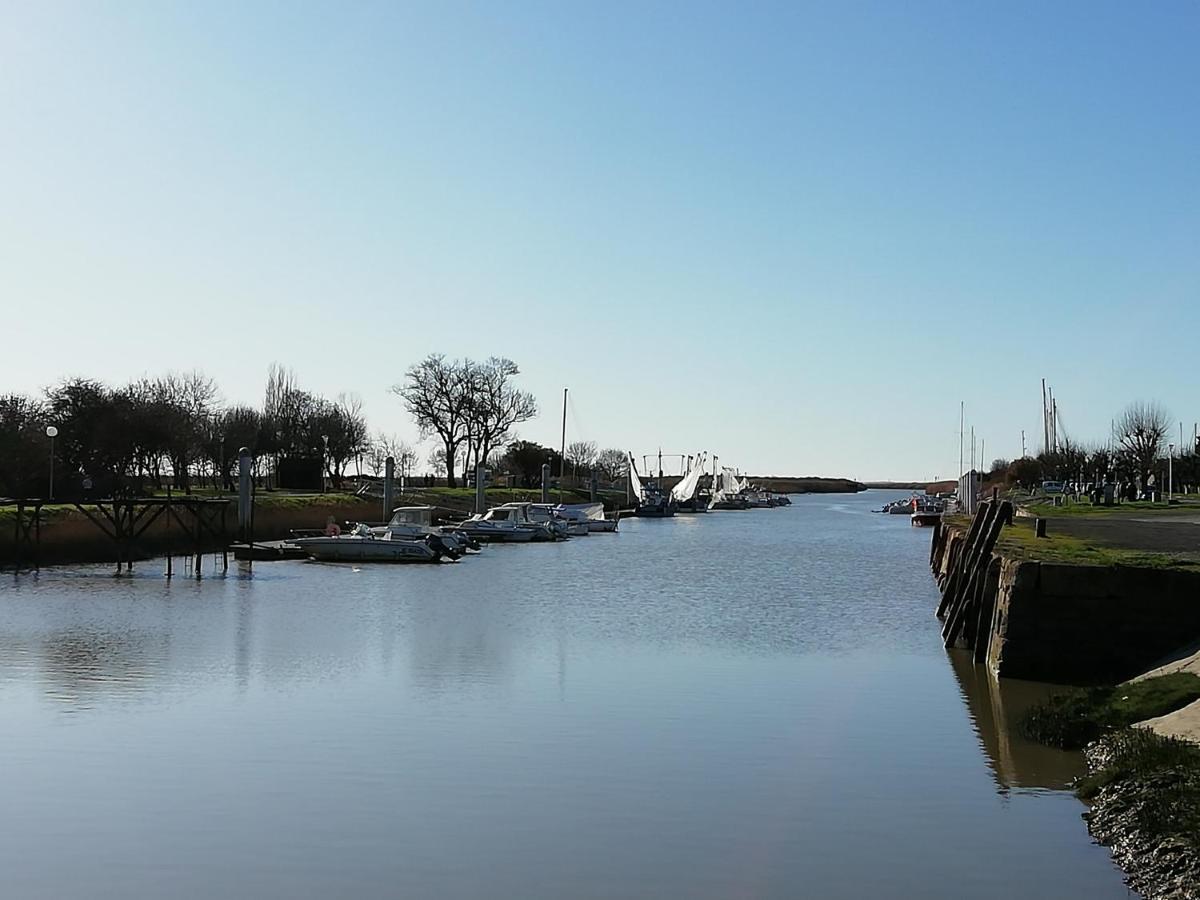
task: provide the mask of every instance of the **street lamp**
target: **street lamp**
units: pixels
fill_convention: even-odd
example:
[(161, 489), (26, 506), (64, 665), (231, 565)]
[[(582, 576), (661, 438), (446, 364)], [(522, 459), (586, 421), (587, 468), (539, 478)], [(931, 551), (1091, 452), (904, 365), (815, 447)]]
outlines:
[(1167, 500), (1169, 505), (1171, 500), (1171, 496), (1173, 492), (1173, 457), (1174, 443), (1169, 443), (1168, 470), (1168, 495)]
[(53, 501), (54, 493), (53, 487), (54, 481), (54, 438), (58, 435), (58, 431), (57, 427), (53, 425), (46, 426), (45, 432), (50, 441), (50, 449), (49, 460), (50, 464), (49, 471), (49, 499)]

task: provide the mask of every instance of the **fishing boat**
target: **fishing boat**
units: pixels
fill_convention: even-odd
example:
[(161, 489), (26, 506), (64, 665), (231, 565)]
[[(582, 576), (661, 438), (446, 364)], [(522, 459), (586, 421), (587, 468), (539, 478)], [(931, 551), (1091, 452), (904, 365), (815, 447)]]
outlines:
[(453, 531), (463, 532), (476, 539), (500, 542), (552, 541), (556, 539), (549, 528), (542, 524), (534, 522), (529, 515), (529, 503), (511, 503), (489, 509), (486, 513), (475, 515), (452, 527)]
[(368, 526), (360, 524), (348, 533), (296, 538), (291, 541), (313, 559), (328, 562), (347, 562), (432, 563), (457, 560), (462, 554), (437, 535), (431, 534), (419, 539), (398, 537), (391, 534), (375, 535)]
[(671, 496), (675, 503), (677, 512), (684, 513), (707, 513), (709, 508), (707, 501), (702, 502), (699, 493), (699, 483), (706, 464), (707, 453), (701, 453), (694, 457), (689, 457), (690, 467), (683, 477), (671, 490)]
[(388, 524), (371, 528), (372, 534), (379, 537), (389, 535), (400, 538), (421, 539), (429, 535), (437, 535), (449, 544), (464, 553), (469, 550), (477, 551), (481, 549), (478, 541), (465, 532), (447, 530), (433, 524), (434, 506), (409, 506), (396, 508)]
[(643, 482), (637, 471), (636, 464), (632, 454), (628, 454), (629, 476), (631, 488), (637, 503), (635, 514), (640, 517), (658, 518), (673, 517), (676, 511), (675, 501), (669, 492), (665, 492), (654, 482)]
[(748, 486), (745, 481), (738, 476), (735, 470), (727, 467), (722, 467), (721, 471), (713, 475), (713, 481), (710, 508), (718, 510), (742, 510), (750, 508), (750, 502), (745, 493)]

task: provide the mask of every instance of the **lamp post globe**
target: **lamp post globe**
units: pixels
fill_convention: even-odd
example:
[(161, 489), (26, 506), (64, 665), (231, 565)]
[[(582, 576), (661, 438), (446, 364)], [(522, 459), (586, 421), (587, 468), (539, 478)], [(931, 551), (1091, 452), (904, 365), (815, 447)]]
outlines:
[(58, 434), (57, 426), (49, 425), (44, 429), (50, 443), (49, 458), (49, 482), (48, 499), (53, 500), (54, 494), (54, 439)]

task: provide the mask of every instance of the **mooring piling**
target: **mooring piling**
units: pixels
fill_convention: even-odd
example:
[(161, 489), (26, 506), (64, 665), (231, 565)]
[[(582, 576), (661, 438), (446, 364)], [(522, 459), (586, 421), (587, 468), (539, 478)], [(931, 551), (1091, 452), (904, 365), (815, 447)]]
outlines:
[(385, 463), (385, 473), (383, 491), (383, 519), (385, 522), (390, 520), (394, 504), (394, 494), (395, 460), (393, 456), (387, 456)]

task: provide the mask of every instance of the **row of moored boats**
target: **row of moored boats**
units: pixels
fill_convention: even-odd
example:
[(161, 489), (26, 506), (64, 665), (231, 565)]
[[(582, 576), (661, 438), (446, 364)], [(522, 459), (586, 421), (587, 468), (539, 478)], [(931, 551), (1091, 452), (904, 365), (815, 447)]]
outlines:
[(602, 503), (552, 505), (511, 501), (459, 522), (440, 525), (434, 523), (435, 508), (431, 506), (409, 506), (396, 509), (388, 523), (382, 526), (354, 525), (346, 533), (331, 524), (323, 535), (293, 538), (290, 542), (314, 559), (328, 561), (397, 562), (428, 562), (456, 561), (468, 553), (478, 552), (484, 542), (527, 542), (554, 541), (617, 530), (619, 520), (606, 518)]

